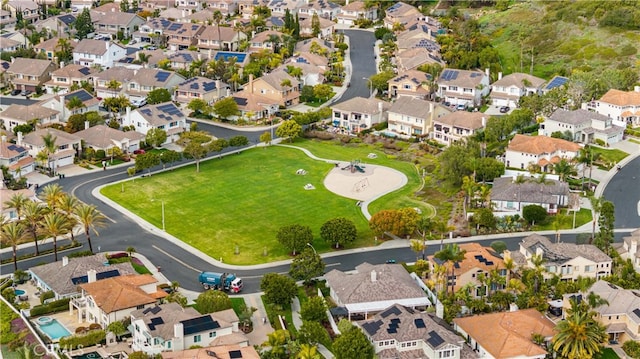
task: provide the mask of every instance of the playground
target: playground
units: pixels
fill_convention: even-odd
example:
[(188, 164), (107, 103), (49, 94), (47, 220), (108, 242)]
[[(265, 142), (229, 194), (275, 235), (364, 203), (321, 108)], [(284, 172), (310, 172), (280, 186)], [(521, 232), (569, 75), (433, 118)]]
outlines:
[(400, 187), (406, 180), (406, 176), (402, 173), (388, 167), (360, 163), (362, 162), (355, 160), (348, 163), (341, 163), (334, 167), (324, 179), (324, 185), (330, 191), (340, 196), (361, 201), (371, 200), (382, 194)]

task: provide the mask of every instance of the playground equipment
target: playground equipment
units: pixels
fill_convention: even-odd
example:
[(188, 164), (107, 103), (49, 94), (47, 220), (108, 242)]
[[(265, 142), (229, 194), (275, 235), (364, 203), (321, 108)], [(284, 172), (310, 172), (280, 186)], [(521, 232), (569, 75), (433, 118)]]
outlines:
[(355, 173), (357, 171), (361, 173), (365, 173), (365, 169), (364, 171), (365, 166), (360, 163), (360, 160), (354, 160), (350, 162), (350, 164), (342, 168), (342, 170), (350, 170), (351, 173)]

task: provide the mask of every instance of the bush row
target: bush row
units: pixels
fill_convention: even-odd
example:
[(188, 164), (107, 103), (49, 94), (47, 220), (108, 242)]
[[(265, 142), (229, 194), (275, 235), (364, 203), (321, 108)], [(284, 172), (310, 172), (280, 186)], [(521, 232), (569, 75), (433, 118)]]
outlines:
[(60, 300), (49, 302), (51, 303), (35, 306), (30, 310), (30, 315), (33, 317), (42, 315), (47, 314), (60, 312), (68, 310), (70, 298), (65, 298)]
[(104, 341), (106, 337), (106, 332), (103, 330), (95, 330), (91, 331), (84, 335), (77, 335), (61, 338), (59, 343), (61, 347), (66, 349), (85, 348), (98, 344)]

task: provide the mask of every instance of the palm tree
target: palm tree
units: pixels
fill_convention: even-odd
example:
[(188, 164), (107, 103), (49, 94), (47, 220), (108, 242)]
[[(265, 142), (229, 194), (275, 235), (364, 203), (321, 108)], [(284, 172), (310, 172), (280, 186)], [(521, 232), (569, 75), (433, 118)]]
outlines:
[(220, 30), (220, 24), (222, 21), (224, 17), (222, 13), (218, 10), (215, 10), (212, 16), (213, 20), (213, 21), (216, 25), (218, 34), (219, 50), (222, 50), (222, 42)]
[(534, 292), (538, 294), (539, 288), (539, 281), (543, 271), (544, 271), (544, 267), (543, 265), (545, 262), (545, 258), (541, 255), (535, 254), (531, 257), (530, 261), (534, 268), (535, 279)]
[(421, 252), (424, 252), (425, 248), (425, 246), (424, 241), (416, 240), (417, 239), (412, 239), (410, 242), (410, 246), (411, 250), (415, 252), (417, 256), (417, 261), (419, 258), (418, 254)]
[(601, 154), (599, 153), (594, 153), (594, 152), (590, 147), (589, 149), (590, 158), (589, 163), (589, 189), (591, 189), (592, 183), (592, 178), (593, 162), (599, 160), (599, 159), (601, 156)]
[[(57, 141), (57, 137), (53, 136), (50, 132), (46, 134), (41, 136), (42, 139), (44, 144), (44, 150), (42, 150), (46, 153), (49, 170), (51, 171), (51, 169), (50, 164), (51, 166), (50, 156), (56, 152), (57, 148), (56, 141)], [(55, 172), (55, 167), (54, 170)]]
[(584, 190), (584, 183), (586, 175), (586, 171), (587, 167), (590, 162), (590, 153), (589, 148), (588, 146), (581, 149), (580, 148), (579, 156), (575, 159), (577, 163), (581, 164), (582, 174), (581, 190)]
[(107, 89), (109, 89), (113, 91), (113, 97), (115, 97), (118, 89), (123, 85), (118, 81), (114, 79), (112, 79), (106, 84)]
[(295, 79), (300, 79), (300, 78), (303, 74), (303, 72), (301, 68), (289, 65), (287, 67), (287, 73), (291, 76), (297, 78)]
[(504, 261), (504, 267), (506, 271), (506, 283), (509, 283), (512, 273), (515, 268), (515, 263), (512, 258), (506, 258)]
[(443, 245), (444, 237), (448, 232), (454, 229), (454, 227), (448, 225), (448, 223), (446, 219), (444, 220), (440, 220), (434, 223), (434, 230), (439, 233), (441, 237), (440, 250), (444, 249), (443, 248)]
[(64, 215), (54, 212), (50, 212), (44, 216), (42, 223), (42, 230), (45, 235), (53, 239), (54, 247), (54, 260), (58, 261), (57, 238), (68, 233), (70, 229), (69, 223)]
[(477, 185), (471, 176), (464, 176), (463, 179), (462, 186), (462, 190), (463, 190), (465, 194), (464, 203), (464, 213), (466, 217), (467, 211), (467, 204), (468, 202), (470, 208), (471, 206), (471, 201)]
[(267, 37), (269, 38), (265, 41), (271, 43), (272, 47), (272, 51), (274, 54), (279, 52), (279, 48), (281, 40), (280, 36), (279, 36), (276, 34), (271, 34)]
[(28, 21), (28, 20), (23, 17), (22, 9), (18, 8), (17, 10), (16, 8), (16, 20), (15, 29), (16, 31), (20, 31), (25, 39), (24, 43), (25, 49), (27, 46), (27, 31), (31, 31), (35, 30), (35, 26)]
[[(137, 52), (137, 59), (139, 63), (143, 64), (147, 64), (152, 56), (151, 54), (146, 54), (142, 52), (138, 51), (140, 52)], [(118, 86), (116, 88), (120, 86), (118, 84)], [(116, 80), (111, 80), (114, 81)]]
[(58, 204), (59, 208), (66, 216), (70, 226), (71, 241), (75, 244), (76, 242), (73, 229), (78, 222), (78, 221), (74, 215), (75, 209), (78, 207), (79, 203), (78, 199), (74, 196), (65, 194), (61, 196)]
[(416, 227), (416, 233), (421, 236), (423, 244), (422, 247), (422, 259), (425, 260), (426, 256), (426, 251), (427, 245), (426, 241), (428, 232), (431, 239), (431, 232), (434, 226), (434, 222), (428, 217), (421, 217), (419, 221), (417, 222)]
[(448, 281), (451, 283), (452, 295), (455, 287), (455, 272), (454, 267), (455, 263), (459, 262), (465, 258), (466, 251), (461, 249), (457, 244), (448, 244), (444, 249), (439, 251), (435, 253), (434, 257), (440, 260), (448, 263), (451, 271), (451, 275)]
[(568, 317), (558, 323), (556, 327), (557, 332), (552, 339), (553, 349), (559, 353), (562, 358), (573, 359), (590, 359), (600, 353), (608, 337), (605, 327), (594, 318), (595, 314), (587, 305), (578, 304), (575, 300), (571, 300), (571, 308), (568, 312)]
[(25, 224), (27, 228), (31, 235), (35, 245), (36, 251), (36, 255), (39, 255), (38, 236), (38, 230), (39, 230), (41, 221), (47, 211), (47, 207), (41, 206), (38, 202), (30, 201), (25, 203), (24, 210)]
[(17, 216), (17, 220), (20, 221), (21, 219), (22, 210), (28, 201), (29, 202), (31, 201), (21, 193), (16, 193), (9, 199), (10, 200), (5, 202), (5, 205), (9, 208), (14, 208), (16, 211)]
[(86, 106), (82, 100), (80, 100), (80, 98), (76, 96), (74, 96), (69, 99), (65, 105), (69, 110), (73, 113), (74, 110), (79, 109), (87, 107)]
[(294, 358), (299, 359), (321, 359), (322, 357), (318, 351), (317, 347), (315, 345), (307, 344), (302, 344), (300, 345), (300, 349)]
[(271, 347), (271, 353), (278, 357), (285, 355), (286, 351), (285, 346), (289, 338), (289, 332), (286, 330), (277, 330), (267, 335), (269, 336), (266, 342), (261, 345)]
[(48, 206), (52, 211), (55, 211), (64, 196), (66, 196), (62, 188), (59, 184), (51, 184), (44, 187), (42, 193), (44, 195), (44, 199)]
[(570, 162), (563, 158), (559, 162), (554, 165), (554, 171), (559, 177), (560, 181), (562, 181), (566, 182), (566, 177), (574, 175), (577, 175), (577, 172), (575, 168)]
[(233, 26), (234, 30), (236, 33), (236, 51), (239, 51), (240, 47), (240, 33), (244, 31), (242, 24), (238, 21), (236, 21)]
[(592, 235), (590, 239), (589, 243), (591, 243), (595, 237), (595, 233), (596, 225), (602, 206), (605, 200), (602, 197), (588, 196), (591, 205), (592, 211)]
[[(90, 237), (90, 229), (98, 236), (97, 228), (105, 226), (105, 221), (106, 217), (97, 210), (95, 206), (86, 204), (83, 203), (76, 207), (75, 213), (83, 227), (86, 235), (90, 250), (93, 253), (92, 245)], [(130, 247), (134, 252), (136, 251), (131, 247)], [(129, 252), (129, 248), (127, 248), (128, 253)]]
[(3, 224), (1, 230), (0, 235), (0, 239), (2, 242), (4, 244), (12, 247), (13, 256), (14, 270), (16, 271), (18, 270), (17, 263), (17, 245), (21, 243), (25, 238), (25, 233), (24, 228), (20, 222), (13, 221), (6, 224)]

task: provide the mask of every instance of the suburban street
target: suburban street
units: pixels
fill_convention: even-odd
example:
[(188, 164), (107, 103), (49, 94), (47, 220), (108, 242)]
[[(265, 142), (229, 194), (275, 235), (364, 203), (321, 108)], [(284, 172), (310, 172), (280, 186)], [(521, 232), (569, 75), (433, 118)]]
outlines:
[(376, 64), (374, 56), (373, 49), (375, 42), (374, 32), (358, 30), (341, 30), (349, 39), (351, 66), (352, 71), (350, 85), (337, 103), (343, 102), (355, 97), (369, 97), (370, 91), (368, 85), (369, 81), (367, 79), (371, 76), (376, 73)]
[(615, 228), (640, 228), (640, 156), (636, 158), (624, 166), (611, 180), (606, 187), (603, 193), (603, 197), (615, 204)]

